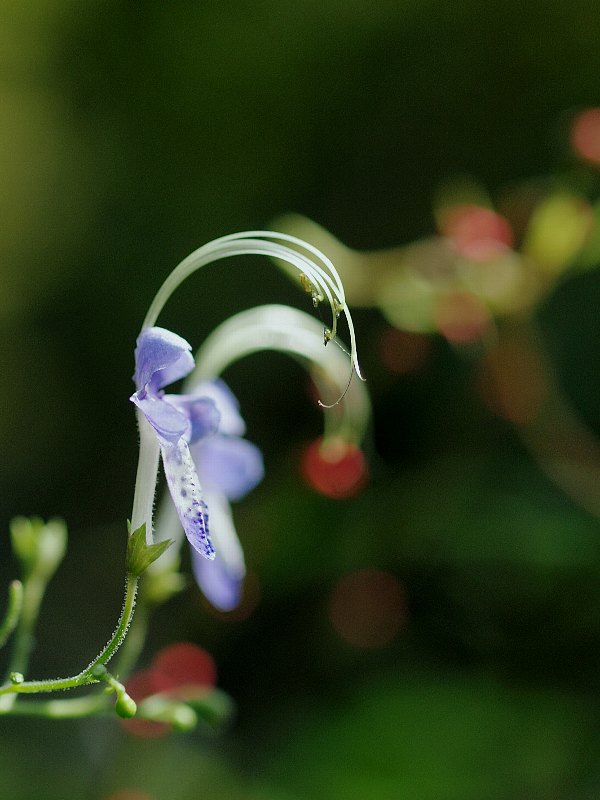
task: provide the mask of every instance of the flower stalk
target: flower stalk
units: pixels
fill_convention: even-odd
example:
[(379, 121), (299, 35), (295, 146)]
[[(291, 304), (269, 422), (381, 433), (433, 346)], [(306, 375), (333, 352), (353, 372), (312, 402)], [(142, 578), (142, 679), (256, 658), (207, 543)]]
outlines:
[[(69, 689), (98, 682), (99, 678), (95, 674), (95, 669), (106, 664), (114, 655), (125, 638), (133, 613), (139, 578), (128, 574), (126, 584), (124, 604), (117, 626), (110, 640), (92, 662), (86, 668), (76, 675), (71, 677), (36, 681), (25, 681), (16, 684), (11, 682), (0, 687), (0, 696), (15, 694), (29, 694), (42, 693)], [(0, 702), (0, 714), (5, 710)]]

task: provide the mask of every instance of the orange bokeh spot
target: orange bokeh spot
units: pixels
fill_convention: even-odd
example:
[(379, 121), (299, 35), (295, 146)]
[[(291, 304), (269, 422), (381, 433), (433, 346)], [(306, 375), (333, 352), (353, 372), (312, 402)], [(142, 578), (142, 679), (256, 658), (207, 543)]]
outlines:
[(329, 618), (333, 627), (340, 636), (349, 643), (357, 647), (368, 648), (379, 648), (389, 644), (406, 625), (408, 615), (405, 589), (394, 576), (386, 572), (374, 569), (363, 569), (344, 576), (336, 585), (331, 595), (329, 605)]
[(465, 344), (479, 339), (486, 330), (490, 321), (490, 316), (488, 310), (476, 296), (466, 292), (454, 292), (443, 296), (439, 300), (435, 312), (435, 321), (437, 329), (450, 341), (457, 344)]
[(368, 468), (363, 452), (355, 445), (340, 439), (330, 440), (319, 438), (307, 446), (302, 456), (301, 463), (301, 472), (306, 482), (314, 489), (325, 496), (335, 499), (344, 499), (354, 496), (364, 488), (368, 479)]
[(443, 210), (440, 214), (440, 227), (442, 234), (450, 239), (456, 251), (466, 258), (476, 261), (487, 261), (496, 257), (508, 248), (512, 247), (514, 239), (512, 229), (508, 221), (498, 213), (488, 208), (474, 205), (456, 205)]
[(402, 331), (395, 328), (389, 328), (382, 333), (378, 346), (379, 357), (386, 368), (391, 372), (398, 375), (409, 374), (418, 371), (425, 363), (431, 351), (431, 345), (430, 338), (426, 335)]
[(600, 108), (594, 107), (586, 110), (578, 114), (573, 121), (570, 133), (570, 140), (571, 146), (577, 155), (593, 163), (600, 164)]

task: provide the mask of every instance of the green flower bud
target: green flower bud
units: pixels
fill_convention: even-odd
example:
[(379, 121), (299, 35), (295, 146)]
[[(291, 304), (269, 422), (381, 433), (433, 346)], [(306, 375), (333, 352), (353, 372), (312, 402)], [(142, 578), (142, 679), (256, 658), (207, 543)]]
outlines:
[(50, 579), (60, 564), (66, 552), (67, 540), (67, 531), (65, 523), (59, 519), (53, 519), (45, 523), (39, 518), (17, 517), (11, 521), (10, 526), (11, 540), (14, 554), (21, 561), (24, 570), (28, 575), (35, 574), (46, 581)]
[(118, 716), (122, 718), (127, 719), (134, 717), (137, 711), (137, 703), (125, 692), (124, 692), (118, 696), (115, 705), (115, 710)]

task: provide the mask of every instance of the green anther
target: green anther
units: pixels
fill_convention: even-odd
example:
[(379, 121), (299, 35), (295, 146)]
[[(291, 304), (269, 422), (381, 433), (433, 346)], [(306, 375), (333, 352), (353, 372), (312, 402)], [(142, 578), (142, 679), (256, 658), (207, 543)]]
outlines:
[(13, 685), (15, 685), (20, 684), (24, 682), (24, 675), (20, 672), (16, 671), (12, 671), (10, 674), (10, 680)]

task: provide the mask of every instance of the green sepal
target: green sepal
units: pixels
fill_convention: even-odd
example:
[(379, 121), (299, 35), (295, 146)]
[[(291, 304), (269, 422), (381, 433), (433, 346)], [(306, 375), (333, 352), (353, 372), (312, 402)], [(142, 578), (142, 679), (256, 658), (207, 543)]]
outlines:
[(144, 522), (137, 530), (130, 534), (127, 549), (127, 568), (129, 573), (135, 576), (140, 576), (147, 568), (152, 563), (160, 557), (173, 542), (173, 540), (166, 540), (148, 545), (146, 542), (146, 527)]

